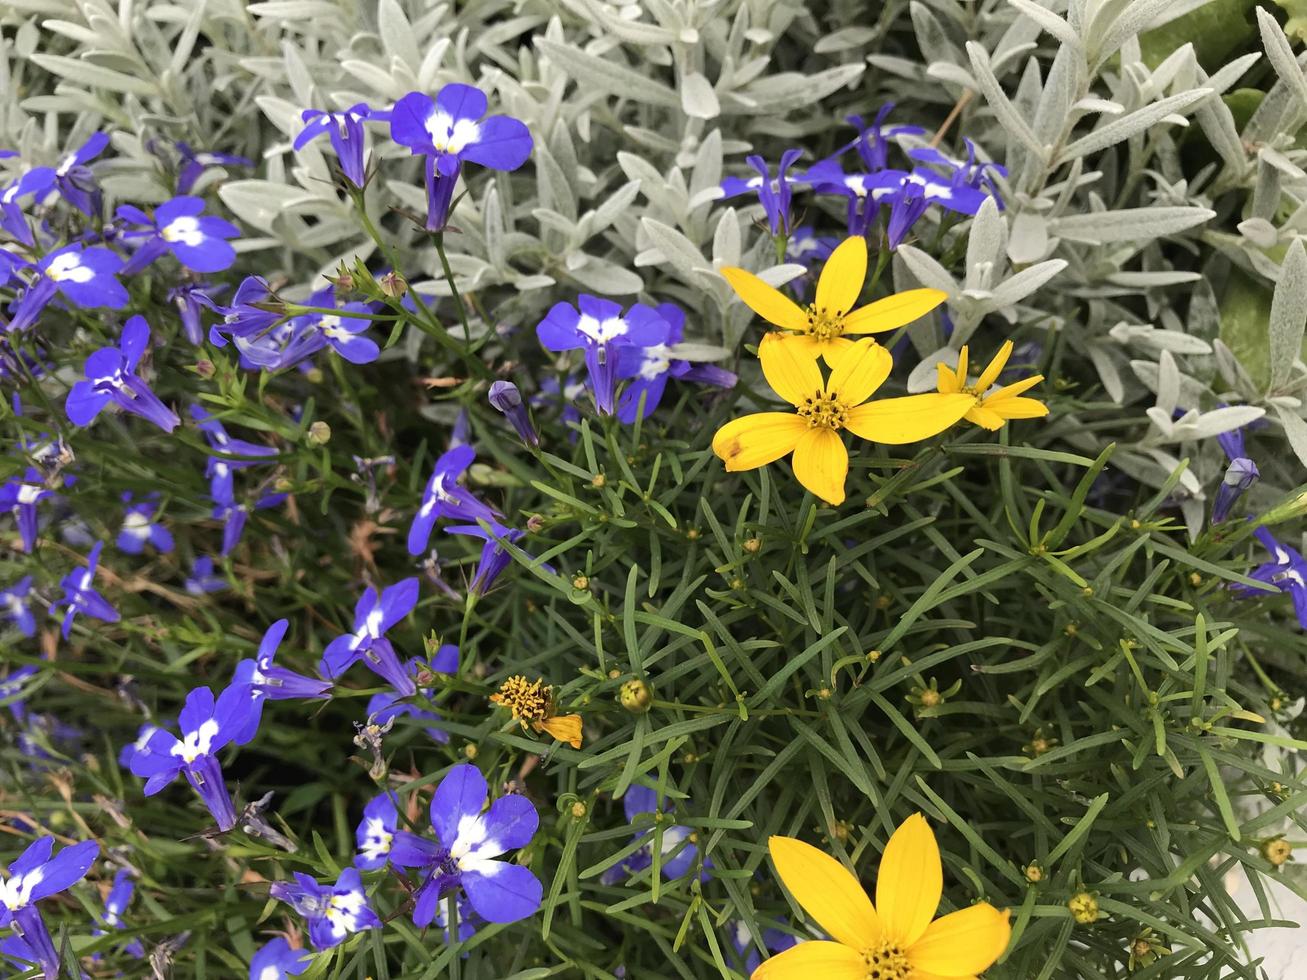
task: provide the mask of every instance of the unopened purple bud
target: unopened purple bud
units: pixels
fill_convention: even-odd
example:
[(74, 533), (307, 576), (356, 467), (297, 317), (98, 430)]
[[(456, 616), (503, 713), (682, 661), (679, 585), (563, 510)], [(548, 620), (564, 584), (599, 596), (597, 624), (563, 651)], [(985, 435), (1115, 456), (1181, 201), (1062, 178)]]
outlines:
[(1221, 523), (1227, 519), (1234, 505), (1245, 491), (1251, 487), (1259, 478), (1259, 471), (1255, 463), (1247, 457), (1239, 457), (1232, 460), (1227, 469), (1217, 493), (1213, 508), (1212, 523)]
[(539, 447), (539, 436), (531, 421), (528, 411), (524, 405), (520, 392), (516, 385), (507, 381), (497, 381), (491, 384), (489, 392), (489, 400), (492, 406), (507, 417), (524, 443), (531, 448)]

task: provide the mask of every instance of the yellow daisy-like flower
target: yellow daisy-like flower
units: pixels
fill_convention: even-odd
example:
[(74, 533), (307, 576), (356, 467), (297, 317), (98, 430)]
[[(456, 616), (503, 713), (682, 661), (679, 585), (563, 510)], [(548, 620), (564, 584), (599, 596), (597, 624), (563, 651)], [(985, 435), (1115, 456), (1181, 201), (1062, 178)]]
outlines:
[(844, 502), (849, 456), (838, 431), (845, 429), (866, 440), (888, 444), (906, 444), (932, 437), (956, 423), (975, 402), (971, 395), (931, 393), (866, 402), (887, 378), (893, 365), (890, 353), (868, 338), (851, 344), (835, 359), (829, 378), (824, 381), (816, 359), (801, 346), (784, 341), (779, 334), (767, 334), (758, 352), (766, 379), (775, 392), (796, 408), (797, 412), (764, 412), (736, 418), (719, 429), (713, 440), (713, 449), (731, 472), (755, 469), (792, 453), (795, 476), (804, 487), (833, 506)]
[(537, 732), (547, 733), (557, 740), (568, 744), (575, 749), (581, 748), (583, 731), (581, 716), (576, 714), (566, 715), (557, 715), (552, 686), (545, 685), (542, 678), (530, 683), (525, 676), (515, 675), (505, 680), (498, 691), (488, 697), (491, 702), (509, 709), (514, 720), (519, 721), (524, 730), (530, 728)]
[(933, 920), (942, 895), (942, 867), (937, 841), (923, 815), (910, 816), (893, 834), (883, 854), (873, 903), (854, 875), (827, 853), (794, 838), (772, 836), (768, 844), (775, 868), (794, 899), (834, 940), (803, 942), (759, 965), (750, 980), (974, 980), (1004, 953), (1010, 938), (1009, 914), (983, 902)]
[(866, 242), (861, 236), (848, 238), (833, 250), (820, 274), (813, 303), (804, 308), (750, 272), (736, 267), (724, 267), (721, 272), (739, 296), (753, 311), (773, 325), (792, 332), (784, 335), (811, 358), (822, 357), (833, 367), (833, 358), (853, 343), (846, 334), (858, 335), (890, 331), (910, 323), (939, 306), (948, 297), (943, 291), (924, 288), (905, 291), (854, 309), (865, 282), (868, 262)]
[(947, 394), (962, 393), (972, 396), (975, 402), (964, 416), (966, 420), (990, 430), (1000, 429), (1010, 419), (1038, 418), (1048, 415), (1049, 408), (1037, 399), (1020, 396), (1043, 380), (1043, 375), (1036, 375), (990, 391), (1013, 351), (1013, 342), (1009, 339), (987, 366), (973, 385), (967, 385), (968, 364), (968, 348), (964, 345), (960, 352), (956, 371), (942, 362), (937, 364), (938, 392)]

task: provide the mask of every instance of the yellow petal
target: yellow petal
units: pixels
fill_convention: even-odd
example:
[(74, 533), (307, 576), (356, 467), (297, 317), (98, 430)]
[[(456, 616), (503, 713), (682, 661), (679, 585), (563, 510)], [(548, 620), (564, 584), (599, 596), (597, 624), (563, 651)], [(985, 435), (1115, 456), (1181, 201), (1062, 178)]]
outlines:
[(939, 393), (956, 393), (960, 392), (961, 384), (951, 369), (945, 362), (941, 361), (936, 364), (937, 372), (937, 389)]
[(883, 298), (853, 311), (846, 316), (844, 322), (845, 332), (858, 334), (883, 332), (896, 329), (913, 322), (941, 305), (947, 298), (947, 293), (936, 289), (923, 288), (910, 290)]
[(816, 290), (814, 305), (819, 309), (835, 314), (846, 314), (853, 308), (863, 287), (867, 270), (867, 249), (865, 239), (859, 235), (847, 239), (833, 250), (820, 274)]
[(966, 412), (964, 417), (967, 421), (991, 431), (996, 431), (1002, 428), (1006, 421), (1005, 417), (984, 404), (978, 402)]
[(889, 375), (893, 365), (892, 357), (887, 349), (869, 338), (854, 343), (837, 357), (827, 384), (827, 391), (836, 395), (843, 404), (850, 407), (858, 405), (867, 400), (884, 382)]
[(1044, 380), (1043, 375), (1036, 375), (1000, 388), (988, 396), (988, 400), (1014, 396), (1022, 394)]
[(942, 893), (943, 880), (939, 849), (933, 832), (924, 816), (918, 813), (911, 816), (898, 827), (890, 838), (882, 858), (876, 884), (876, 904), (886, 936), (902, 947), (910, 947), (925, 932), (936, 912)]
[(833, 368), (841, 355), (853, 345), (854, 341), (846, 337), (833, 337), (823, 341), (816, 341), (816, 347), (827, 366)]
[(763, 961), (751, 975), (752, 980), (865, 980), (866, 965), (857, 951), (839, 943), (824, 941), (807, 941), (794, 946), (778, 955)]
[(1020, 419), (1045, 417), (1049, 412), (1048, 407), (1035, 399), (1023, 397), (1001, 398), (996, 402), (986, 402), (986, 407), (991, 409), (1006, 419)]
[(808, 337), (778, 333), (768, 333), (763, 339), (759, 347), (759, 357), (764, 375), (774, 391), (789, 403), (798, 405), (806, 398), (811, 398), (824, 391), (823, 379), (814, 355), (814, 346)]
[[(778, 874), (795, 900), (833, 939), (855, 950), (864, 949), (879, 940), (881, 928), (874, 906), (853, 874), (835, 859), (819, 849), (793, 838), (774, 836), (769, 839), (769, 849)], [(801, 949), (810, 944), (806, 943), (793, 948)]]
[(776, 289), (746, 270), (734, 267), (725, 267), (719, 271), (743, 301), (756, 313), (769, 322), (786, 329), (800, 331), (807, 328), (807, 317), (799, 306)]
[(544, 720), (539, 724), (543, 730), (557, 740), (568, 743), (575, 749), (580, 749), (582, 744), (582, 719), (580, 715), (555, 716)]
[(956, 375), (960, 387), (965, 386), (969, 369), (969, 346), (964, 344), (959, 353)]
[(922, 937), (906, 951), (914, 969), (951, 978), (973, 976), (989, 968), (1005, 950), (1010, 938), (1009, 914), (986, 903), (981, 903), (944, 916), (931, 924)]
[(837, 432), (824, 426), (819, 426), (808, 429), (800, 438), (795, 448), (792, 463), (796, 478), (805, 488), (833, 506), (839, 506), (845, 499), (845, 488), (849, 459), (847, 450)]
[(930, 393), (881, 400), (860, 405), (850, 411), (844, 427), (861, 438), (880, 443), (896, 445), (915, 442), (937, 435), (957, 422), (977, 403), (972, 395)]
[(981, 393), (986, 392), (994, 383), (1005, 366), (1013, 350), (1013, 341), (1007, 340), (998, 353), (985, 368), (975, 386), (975, 390)]
[(713, 439), (713, 450), (725, 463), (727, 470), (733, 472), (755, 469), (791, 453), (800, 437), (809, 427), (806, 421), (794, 414), (782, 412), (768, 412), (749, 415), (733, 420), (720, 428)]

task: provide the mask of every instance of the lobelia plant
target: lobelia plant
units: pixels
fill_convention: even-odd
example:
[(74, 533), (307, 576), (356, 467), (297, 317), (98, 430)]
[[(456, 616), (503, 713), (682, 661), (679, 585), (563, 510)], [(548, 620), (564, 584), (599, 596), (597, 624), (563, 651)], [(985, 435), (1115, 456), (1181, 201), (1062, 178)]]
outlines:
[[(17, 975), (437, 977), (833, 977), (886, 980), (1279, 977), (1276, 953), (1261, 937), (1307, 896), (1293, 857), (1303, 838), (1304, 534), (1307, 121), (1306, 31), (1289, 0), (997, 0), (884, 4), (449, 4), (291, 0), (253, 4), (16, 0), (0, 14), (0, 427), (0, 751), (9, 872), (0, 881), (0, 954)], [(182, 774), (196, 794), (161, 792)]]

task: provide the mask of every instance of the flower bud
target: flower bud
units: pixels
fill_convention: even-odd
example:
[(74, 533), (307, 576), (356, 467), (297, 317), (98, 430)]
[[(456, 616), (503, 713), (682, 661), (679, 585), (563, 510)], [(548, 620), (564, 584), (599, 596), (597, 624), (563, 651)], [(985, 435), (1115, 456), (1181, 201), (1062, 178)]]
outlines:
[(1075, 921), (1082, 925), (1094, 923), (1099, 918), (1100, 912), (1098, 903), (1095, 897), (1089, 893), (1082, 891), (1073, 896), (1067, 903)]
[(1221, 523), (1227, 519), (1234, 505), (1246, 490), (1256, 482), (1260, 475), (1257, 466), (1251, 459), (1241, 457), (1233, 460), (1229, 465), (1217, 493), (1212, 513), (1212, 524)]
[(392, 298), (402, 297), (408, 291), (408, 283), (404, 278), (392, 270), (386, 273), (377, 281), (383, 295)]
[(532, 423), (517, 386), (511, 382), (501, 380), (492, 383), (489, 392), (489, 400), (492, 406), (507, 417), (524, 443), (530, 448), (534, 449), (540, 445), (539, 436)]
[(325, 445), (330, 441), (332, 434), (329, 424), (321, 420), (317, 420), (310, 425), (308, 432), (307, 441), (310, 446), (321, 446)]
[(1275, 838), (1263, 842), (1260, 848), (1262, 856), (1274, 867), (1280, 867), (1292, 857), (1293, 846), (1283, 838)]
[(646, 682), (640, 679), (633, 679), (624, 683), (620, 688), (619, 699), (622, 706), (629, 712), (636, 714), (648, 713), (652, 705), (653, 697), (652, 690)]

